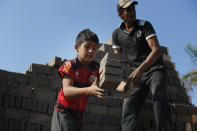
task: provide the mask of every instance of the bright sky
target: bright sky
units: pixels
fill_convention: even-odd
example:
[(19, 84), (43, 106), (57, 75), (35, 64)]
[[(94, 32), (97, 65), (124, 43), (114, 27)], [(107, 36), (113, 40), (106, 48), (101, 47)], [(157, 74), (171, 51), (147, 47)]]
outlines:
[[(0, 0), (0, 69), (15, 72), (24, 73), (32, 63), (45, 64), (51, 60), (55, 56), (67, 59), (75, 57), (76, 53), (74, 49), (75, 38), (80, 31), (86, 28), (89, 28), (99, 36), (101, 44), (109, 39), (114, 29), (119, 26), (121, 20), (118, 16), (116, 10), (116, 5), (119, 0)], [(139, 4), (136, 6), (137, 18), (150, 21), (156, 30), (160, 45), (169, 47), (169, 54), (172, 58), (172, 62), (176, 63), (176, 70), (179, 71), (180, 75), (181, 76), (195, 68), (195, 66), (188, 55), (184, 50), (184, 46), (188, 43), (195, 45), (197, 45), (197, 14), (196, 16), (197, 8), (197, 0), (138, 0)], [(192, 95), (192, 102), (197, 106), (197, 90), (195, 90), (189, 94)]]

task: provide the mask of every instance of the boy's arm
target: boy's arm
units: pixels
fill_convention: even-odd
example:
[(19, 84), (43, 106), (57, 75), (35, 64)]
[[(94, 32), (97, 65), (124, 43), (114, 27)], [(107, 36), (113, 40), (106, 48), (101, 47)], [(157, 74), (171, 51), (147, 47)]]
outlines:
[(62, 79), (63, 86), (63, 90), (64, 96), (69, 97), (74, 97), (87, 96), (94, 95), (98, 97), (99, 98), (103, 98), (105, 96), (104, 91), (103, 89), (97, 87), (96, 82), (97, 82), (97, 78), (95, 81), (90, 87), (85, 87), (81, 88), (75, 87), (73, 85), (73, 79), (67, 76), (64, 76), (63, 81)]

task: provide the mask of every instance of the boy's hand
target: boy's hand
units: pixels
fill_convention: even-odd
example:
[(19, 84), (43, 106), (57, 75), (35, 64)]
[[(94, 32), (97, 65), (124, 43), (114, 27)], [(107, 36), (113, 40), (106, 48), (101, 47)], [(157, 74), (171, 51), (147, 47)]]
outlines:
[(97, 86), (98, 84), (98, 78), (95, 79), (95, 80), (89, 88), (89, 92), (91, 92), (88, 94), (95, 95), (97, 97), (102, 99), (106, 97), (107, 95), (107, 94), (103, 92), (105, 91)]

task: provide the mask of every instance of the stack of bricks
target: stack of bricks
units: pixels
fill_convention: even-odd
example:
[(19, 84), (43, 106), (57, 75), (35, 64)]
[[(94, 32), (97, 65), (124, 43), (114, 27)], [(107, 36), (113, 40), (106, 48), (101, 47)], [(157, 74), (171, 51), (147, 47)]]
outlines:
[(57, 94), (62, 86), (61, 81), (57, 73), (57, 68), (54, 67), (59, 67), (62, 61), (60, 62), (61, 58), (57, 63), (57, 56), (49, 64), (45, 65), (36, 64), (32, 64), (25, 74), (3, 71), (5, 70), (0, 70), (0, 131), (50, 131), (51, 122), (51, 118), (54, 104), (56, 100)]
[[(63, 62), (61, 58), (56, 57), (45, 65), (37, 64), (32, 64), (24, 74), (17, 73), (0, 70), (0, 131), (50, 131), (51, 119), (53, 110), (53, 106), (56, 100), (58, 92), (62, 86), (61, 83), (61, 78), (57, 75), (57, 70)], [(101, 100), (95, 97), (91, 96), (88, 103), (84, 116), (84, 131), (121, 131), (121, 116), (123, 100), (121, 98), (123, 94), (116, 92), (115, 88), (121, 80), (125, 80), (131, 72), (131, 68), (124, 54), (115, 55), (110, 44), (111, 41), (108, 41), (108, 44), (101, 44), (97, 53), (96, 61), (100, 63), (100, 81), (99, 86), (110, 94), (105, 100)], [(178, 73), (175, 69), (175, 64), (172, 63), (166, 47), (162, 47), (164, 61), (168, 68), (168, 79), (169, 83), (167, 88), (168, 92), (168, 99), (171, 105), (174, 131), (197, 131), (197, 108), (191, 104), (188, 96), (183, 84), (181, 84)], [(156, 131), (156, 127), (151, 99), (146, 100), (139, 122), (137, 126), (137, 131)]]

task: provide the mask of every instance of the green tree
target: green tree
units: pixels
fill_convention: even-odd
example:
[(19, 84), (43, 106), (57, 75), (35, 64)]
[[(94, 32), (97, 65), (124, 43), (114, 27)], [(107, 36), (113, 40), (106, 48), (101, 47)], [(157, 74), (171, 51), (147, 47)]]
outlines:
[[(187, 90), (191, 90), (192, 88), (193, 87), (197, 85), (197, 68), (192, 71), (186, 74), (182, 77), (183, 82), (184, 80), (185, 86), (187, 89)], [(197, 48), (192, 45), (188, 44), (187, 44), (185, 48), (185, 50), (189, 55), (190, 56), (193, 63), (197, 65)]]

